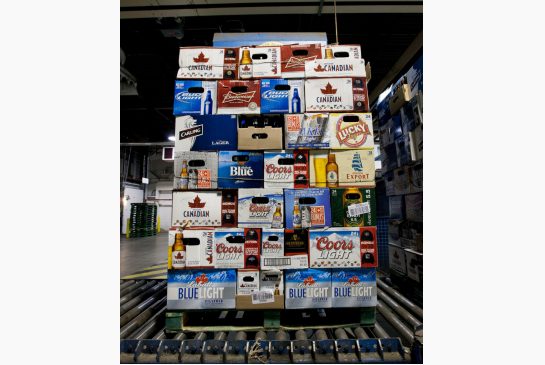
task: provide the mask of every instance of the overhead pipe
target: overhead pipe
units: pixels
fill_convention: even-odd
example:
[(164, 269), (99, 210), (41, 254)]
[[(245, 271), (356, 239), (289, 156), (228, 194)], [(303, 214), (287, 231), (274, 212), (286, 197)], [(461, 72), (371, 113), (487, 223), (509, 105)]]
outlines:
[(399, 303), (409, 310), (414, 314), (421, 319), (423, 318), (423, 309), (418, 306), (409, 300), (397, 291), (389, 286), (381, 279), (377, 277), (377, 284), (381, 290), (385, 291), (389, 295)]

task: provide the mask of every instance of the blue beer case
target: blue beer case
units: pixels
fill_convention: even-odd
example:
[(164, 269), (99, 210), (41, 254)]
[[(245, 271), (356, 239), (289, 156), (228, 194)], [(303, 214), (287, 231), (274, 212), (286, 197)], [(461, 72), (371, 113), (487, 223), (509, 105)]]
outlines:
[(173, 115), (177, 116), (185, 114), (211, 115), (216, 114), (217, 106), (217, 81), (185, 80), (176, 80), (175, 85), (174, 98)]
[(305, 111), (304, 96), (304, 80), (292, 79), (288, 80), (284, 79), (261, 79), (261, 113), (279, 113), (283, 114), (288, 113), (302, 113)]
[(211, 151), (226, 150), (231, 151), (237, 149), (237, 115), (184, 115), (176, 117), (175, 134), (175, 151)]

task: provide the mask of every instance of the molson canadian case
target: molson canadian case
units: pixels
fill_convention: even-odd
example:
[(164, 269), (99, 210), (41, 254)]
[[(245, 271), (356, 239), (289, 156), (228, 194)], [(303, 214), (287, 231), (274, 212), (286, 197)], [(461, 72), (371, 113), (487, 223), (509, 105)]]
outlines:
[(262, 79), (260, 88), (261, 96), (261, 113), (302, 113), (305, 111), (304, 98), (304, 84), (303, 80), (268, 79)]
[(207, 230), (183, 230), (183, 242), (186, 252), (186, 268), (214, 268), (213, 256), (214, 236), (214, 232), (211, 228)]
[(222, 195), (221, 191), (173, 191), (172, 208), (172, 225), (175, 226), (210, 227), (217, 227), (221, 226), (222, 221), (221, 217)]
[(332, 307), (375, 307), (377, 304), (376, 269), (332, 269)]
[(281, 72), (281, 51), (280, 47), (241, 47), (239, 51), (241, 55), (244, 50), (249, 50), (252, 61), (252, 78), (278, 78), (282, 77)]
[(374, 151), (372, 150), (358, 150), (330, 151), (336, 158), (336, 163), (338, 166), (338, 184), (340, 187), (347, 186), (365, 186), (374, 185), (375, 177), (375, 170)]
[(218, 106), (217, 110), (217, 114), (260, 114), (260, 80), (221, 80), (217, 82), (217, 90), (218, 94), (217, 101)]
[(329, 113), (306, 113), (304, 114), (289, 114), (284, 116), (285, 120), (284, 129), (285, 141), (285, 148), (330, 148), (331, 138), (331, 129), (328, 122), (329, 118)]
[(259, 278), (260, 274), (259, 270), (247, 270), (241, 269), (237, 271), (237, 295), (249, 295), (255, 291), (259, 291), (260, 282)]
[(302, 150), (294, 151), (264, 151), (264, 174), (265, 178), (264, 183), (264, 188), (307, 188), (309, 175), (308, 168), (308, 151)]
[(369, 112), (369, 108), (368, 93), (365, 78), (362, 77), (358, 78), (335, 78), (305, 79), (305, 103), (307, 112), (336, 112), (340, 111)]
[[(283, 227), (284, 206), (283, 197), (283, 190), (278, 188), (272, 188), (268, 189), (238, 189), (238, 227), (284, 228)], [(280, 213), (280, 219), (274, 219), (278, 209)], [(278, 226), (273, 227), (273, 224)]]
[[(213, 189), (217, 188), (218, 170), (217, 172), (218, 160), (218, 152), (209, 152), (177, 151), (174, 157), (174, 185), (173, 189), (179, 190)], [(185, 162), (186, 174), (182, 174)]]
[(313, 61), (305, 62), (305, 78), (316, 78), (339, 77), (366, 77), (365, 63), (364, 59), (337, 58), (335, 59), (317, 59)]
[(370, 113), (345, 113), (339, 114), (330, 112), (328, 125), (330, 129), (330, 135), (334, 137), (331, 139), (330, 148), (335, 149), (373, 149), (374, 147), (373, 127), (372, 114)]
[(237, 150), (237, 119), (236, 115), (214, 115), (212, 116), (185, 115), (176, 117), (175, 134), (175, 151), (194, 151)]
[(327, 269), (306, 269), (302, 270), (285, 270), (285, 309), (332, 308), (331, 278), (331, 270)]
[(290, 229), (313, 228), (321, 228), (331, 226), (330, 192), (328, 188), (310, 188), (306, 189), (284, 189), (285, 217), (286, 228)]
[(176, 270), (168, 272), (167, 281), (167, 310), (202, 309), (235, 309), (236, 279), (236, 270)]
[(287, 45), (281, 46), (281, 69), (283, 78), (305, 78), (305, 62), (322, 58), (321, 50), (322, 48), (320, 44), (298, 44), (294, 45)]
[(359, 228), (331, 228), (320, 230), (309, 230), (309, 255), (311, 268), (332, 268), (361, 267), (360, 244), (360, 233)]
[(237, 68), (238, 62), (238, 48), (188, 47), (181, 47), (179, 54), (179, 69), (177, 74), (177, 78), (182, 79), (236, 79), (238, 76)]
[(331, 200), (332, 226), (337, 227), (361, 227), (376, 226), (376, 216), (377, 212), (376, 203), (375, 188), (331, 188)]
[(233, 151), (219, 151), (218, 184), (219, 188), (263, 188), (263, 152)]
[(175, 86), (174, 101), (173, 114), (177, 116), (185, 114), (192, 114), (209, 115), (216, 114), (217, 105), (216, 101), (217, 91), (217, 85), (216, 81), (179, 80), (175, 80)]
[(326, 55), (326, 49), (331, 49), (334, 57), (334, 59), (340, 58), (359, 59), (361, 58), (361, 45), (328, 45), (322, 48), (322, 58), (325, 59)]

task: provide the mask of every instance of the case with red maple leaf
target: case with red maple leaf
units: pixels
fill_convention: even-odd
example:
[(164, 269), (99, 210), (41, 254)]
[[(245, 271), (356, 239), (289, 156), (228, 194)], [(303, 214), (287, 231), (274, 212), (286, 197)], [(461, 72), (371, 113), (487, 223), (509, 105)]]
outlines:
[(365, 60), (363, 59), (337, 58), (339, 59), (319, 59), (305, 62), (305, 78), (347, 77), (366, 77)]
[(205, 227), (221, 227), (222, 219), (221, 213), (222, 209), (222, 191), (173, 191), (172, 206), (172, 226), (178, 226)]
[(213, 229), (203, 230), (197, 230), (187, 229), (182, 231), (183, 237), (183, 241), (186, 252), (186, 268), (214, 268), (213, 256), (212, 254), (214, 239), (214, 233)]
[(298, 44), (294, 45), (287, 45), (281, 46), (281, 65), (282, 77), (287, 79), (290, 78), (305, 78), (305, 62), (323, 58), (322, 57), (321, 50), (322, 48), (320, 44)]
[(282, 78), (281, 65), (281, 47), (241, 47), (239, 51), (241, 55), (244, 50), (249, 50), (252, 61), (252, 78), (256, 79), (263, 78)]
[(359, 78), (331, 78), (309, 79), (305, 80), (305, 103), (307, 112), (329, 112), (342, 111), (369, 112), (368, 92), (365, 78), (361, 77)]
[(177, 78), (182, 79), (236, 79), (238, 76), (237, 64), (238, 66), (238, 48), (195, 47), (181, 47), (179, 54), (179, 69), (177, 74)]

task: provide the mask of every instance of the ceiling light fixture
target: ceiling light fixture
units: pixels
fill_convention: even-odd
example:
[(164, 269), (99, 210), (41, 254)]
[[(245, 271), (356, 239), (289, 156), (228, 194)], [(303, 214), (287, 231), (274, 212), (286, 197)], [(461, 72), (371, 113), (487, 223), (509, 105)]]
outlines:
[(168, 140), (173, 141), (175, 141), (175, 136), (173, 135), (171, 136), (170, 137), (169, 135)]

